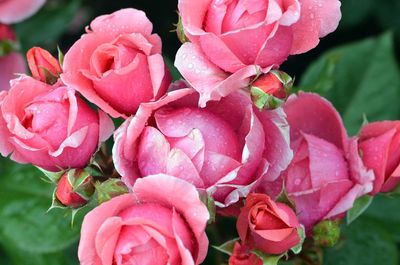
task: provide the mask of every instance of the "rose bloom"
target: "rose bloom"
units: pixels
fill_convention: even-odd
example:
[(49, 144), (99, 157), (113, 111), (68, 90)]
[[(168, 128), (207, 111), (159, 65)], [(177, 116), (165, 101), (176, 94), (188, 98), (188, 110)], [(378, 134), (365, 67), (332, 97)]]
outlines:
[[(25, 73), (26, 69), (25, 64), (23, 56), (16, 52), (12, 52), (4, 56), (0, 56), (0, 90), (8, 90), (10, 86), (9, 83), (10, 80), (15, 78), (15, 73)], [(8, 40), (8, 41), (15, 42), (16, 38), (15, 34), (11, 27), (0, 23), (0, 42)], [(1, 1), (0, 4), (1, 7)]]
[(263, 263), (262, 259), (253, 253), (251, 253), (249, 249), (245, 246), (244, 247), (240, 245), (237, 241), (234, 245), (233, 252), (229, 259), (229, 265), (263, 265)]
[(363, 160), (367, 168), (373, 169), (375, 173), (376, 178), (374, 182), (374, 187), (371, 194), (375, 195), (379, 192), (388, 192), (394, 189), (400, 181), (400, 121), (384, 121), (380, 122), (376, 122), (365, 125), (362, 129), (360, 134), (359, 145)]
[(300, 226), (295, 213), (290, 207), (282, 203), (274, 202), (268, 195), (264, 194), (251, 193), (246, 199), (245, 205), (242, 209), (237, 221), (237, 229), (243, 245), (260, 250), (269, 254), (281, 254), (285, 252), (300, 243), (300, 238), (297, 230)]
[(166, 97), (155, 103), (142, 104), (137, 114), (126, 121), (114, 134), (115, 143), (113, 151), (113, 158), (116, 169), (121, 175), (123, 180), (128, 186), (132, 186), (137, 179), (149, 175), (159, 173), (169, 174), (184, 179), (212, 195), (219, 207), (230, 205), (246, 195), (253, 188), (264, 181), (273, 181), (279, 176), (280, 172), (286, 168), (292, 157), (292, 153), (289, 147), (287, 124), (282, 110), (259, 112), (253, 105), (248, 94), (240, 92), (234, 93), (218, 102), (209, 102), (206, 108), (198, 108), (198, 95), (193, 89), (180, 89), (169, 93)]
[(133, 9), (123, 9), (110, 15), (104, 15), (96, 18), (90, 25), (90, 29), (71, 48), (66, 54), (63, 66), (65, 72), (61, 77), (64, 83), (80, 92), (83, 96), (109, 114), (114, 117), (124, 117), (134, 114), (141, 103), (156, 100), (165, 94), (171, 79), (161, 54), (161, 40), (158, 35), (152, 33), (152, 24), (147, 18), (144, 12)]
[(183, 30), (191, 43), (185, 43), (178, 51), (175, 64), (181, 73), (188, 81), (201, 95), (200, 103), (203, 107), (208, 100), (216, 100), (236, 90), (247, 86), (251, 77), (261, 72), (267, 73), (272, 66), (278, 66), (287, 59), (289, 55), (304, 53), (318, 45), (320, 39), (336, 29), (341, 17), (340, 0), (285, 0), (281, 1), (267, 0), (179, 0), (178, 8), (182, 19)]
[(88, 106), (84, 101), (77, 97), (74, 90), (60, 84), (51, 86), (27, 76), (21, 76), (20, 78), (11, 81), (11, 89), (7, 92), (0, 92), (0, 140), (0, 153), (4, 156), (11, 155), (11, 159), (20, 163), (31, 163), (46, 170), (53, 171), (69, 168), (81, 168), (87, 164), (101, 142), (105, 140), (112, 134), (114, 127), (111, 119), (102, 112), (97, 113)]
[(371, 191), (374, 178), (373, 172), (365, 168), (358, 153), (357, 139), (349, 139), (339, 114), (329, 102), (316, 94), (306, 93), (301, 93), (297, 96), (293, 95), (289, 98), (284, 107), (290, 127), (291, 146), (295, 153), (293, 160), (283, 176), (286, 190), (291, 200), (295, 203), (299, 220), (305, 227), (309, 234), (313, 225), (322, 220), (340, 217), (353, 206), (355, 200)]
[(0, 23), (10, 24), (19, 22), (29, 17), (38, 11), (44, 4), (47, 0), (0, 0)]
[(196, 265), (201, 263), (206, 257), (208, 246), (208, 241), (205, 230), (209, 215), (207, 208), (202, 203), (194, 186), (178, 178), (160, 174), (151, 176), (137, 181), (132, 189), (132, 193), (116, 197), (107, 202), (102, 204), (86, 215), (82, 225), (78, 254), (81, 265), (100, 265), (109, 264), (122, 265), (129, 264), (152, 265)]

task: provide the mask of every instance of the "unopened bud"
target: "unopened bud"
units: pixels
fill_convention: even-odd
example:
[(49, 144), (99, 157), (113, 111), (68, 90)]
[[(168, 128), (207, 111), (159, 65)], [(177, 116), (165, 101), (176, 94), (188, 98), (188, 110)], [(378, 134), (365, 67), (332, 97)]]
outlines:
[(337, 244), (340, 238), (340, 234), (341, 232), (339, 223), (336, 221), (328, 220), (324, 220), (316, 225), (313, 229), (313, 237), (314, 241), (317, 246), (328, 247), (332, 247)]
[(263, 75), (253, 83), (253, 86), (258, 88), (264, 92), (270, 95), (280, 99), (285, 99), (287, 95), (286, 94), (285, 88), (283, 83), (278, 78), (275, 74), (270, 72), (264, 75)]
[(27, 59), (29, 67), (33, 77), (38, 80), (51, 84), (53, 84), (57, 81), (59, 76), (62, 72), (62, 70), (59, 61), (54, 57), (47, 51), (41, 48), (37, 47), (32, 47), (27, 53)]
[(83, 170), (71, 170), (63, 175), (60, 179), (57, 186), (55, 194), (57, 199), (65, 206), (73, 208), (77, 208), (82, 206), (86, 204), (90, 198), (94, 191), (94, 187), (92, 177)]

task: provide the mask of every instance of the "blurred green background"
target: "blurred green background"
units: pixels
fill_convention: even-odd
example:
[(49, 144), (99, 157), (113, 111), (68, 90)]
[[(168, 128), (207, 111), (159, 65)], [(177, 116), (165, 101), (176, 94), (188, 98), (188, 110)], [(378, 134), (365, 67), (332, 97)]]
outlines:
[[(331, 100), (341, 113), (350, 134), (356, 135), (365, 114), (369, 121), (400, 118), (400, 75), (398, 64), (400, 57), (400, 0), (342, 0), (343, 18), (338, 30), (322, 40), (317, 48), (306, 54), (292, 57), (282, 66), (283, 70), (296, 77), (296, 88), (305, 90), (318, 92)], [(4, 159), (0, 159), (0, 265), (77, 265), (77, 243), (79, 236), (80, 217), (71, 229), (69, 213), (60, 211), (45, 212), (50, 204), (53, 187), (40, 179), (40, 173), (30, 167), (17, 165)], [(58, 44), (65, 53), (84, 31), (84, 27), (96, 16), (112, 12), (121, 8), (130, 7), (144, 10), (154, 24), (154, 30), (162, 37), (165, 57), (172, 62), (179, 43), (174, 33), (170, 33), (177, 19), (176, 8), (177, 0), (120, 0), (116, 1), (102, 0), (49, 0), (47, 5), (33, 17), (14, 26), (24, 51), (33, 46), (40, 46), (55, 52)], [(343, 241), (335, 247), (325, 251), (324, 264), (347, 265), (359, 264), (368, 265), (399, 265), (400, 237), (400, 196), (391, 194), (377, 197), (364, 215), (348, 227), (343, 227)], [(233, 232), (218, 231), (219, 242), (236, 236)], [(209, 258), (205, 264), (217, 264), (215, 259)]]

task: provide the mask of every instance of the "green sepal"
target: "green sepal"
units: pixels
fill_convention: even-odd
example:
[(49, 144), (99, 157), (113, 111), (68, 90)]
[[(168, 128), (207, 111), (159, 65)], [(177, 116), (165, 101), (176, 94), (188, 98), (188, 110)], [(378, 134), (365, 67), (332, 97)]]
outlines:
[(95, 196), (99, 205), (113, 198), (123, 194), (129, 193), (129, 190), (127, 186), (119, 179), (114, 178), (110, 178), (104, 182), (97, 182), (95, 185)]
[(262, 90), (257, 87), (253, 86), (252, 85), (250, 89), (252, 100), (256, 107), (261, 111), (265, 109), (275, 109), (280, 107), (285, 101), (281, 99), (275, 97), (271, 95), (266, 93)]
[(64, 170), (57, 172), (51, 172), (43, 169), (39, 167), (35, 167), (40, 170), (49, 181), (50, 179), (50, 182), (56, 184), (58, 183), (60, 178), (64, 175), (65, 171), (66, 170)]
[(286, 253), (279, 255), (269, 255), (263, 252), (258, 250), (255, 250), (251, 252), (253, 253), (258, 256), (258, 257), (262, 259), (263, 263), (263, 265), (277, 265), (279, 262), (283, 257), (287, 257), (287, 253)]
[(104, 174), (100, 166), (96, 161), (93, 161), (91, 164), (84, 169), (87, 172), (92, 176), (95, 177), (100, 177), (104, 176)]
[(290, 199), (284, 185), (282, 185), (282, 189), (279, 195), (276, 199), (277, 202), (283, 203), (287, 205), (291, 208), (296, 212), (296, 207), (294, 201)]
[(200, 192), (199, 196), (204, 205), (207, 207), (210, 217), (208, 221), (208, 224), (211, 224), (215, 222), (216, 214), (216, 207), (214, 199), (206, 192)]
[(182, 44), (183, 44), (190, 41), (189, 40), (186, 35), (184, 31), (183, 25), (182, 23), (182, 19), (179, 13), (178, 14), (178, 22), (174, 25), (176, 26), (176, 30), (178, 38)]
[(298, 244), (290, 249), (293, 253), (297, 255), (298, 254), (302, 251), (302, 247), (306, 237), (305, 230), (304, 226), (302, 224), (298, 229), (297, 227), (297, 232), (299, 236), (300, 240), (299, 244)]
[(11, 40), (5, 39), (7, 40), (1, 40), (0, 43), (0, 57), (5, 56), (9, 54), (14, 51), (15, 51), (19, 49), (19, 45), (15, 42)]
[(364, 195), (356, 200), (353, 205), (353, 206), (347, 213), (346, 217), (346, 221), (347, 225), (351, 224), (352, 222), (358, 218), (361, 214), (365, 212), (372, 202), (373, 200), (373, 196), (368, 195)]
[(68, 172), (67, 176), (68, 180), (72, 187), (72, 190), (84, 199), (89, 200), (93, 194), (94, 190), (93, 184), (89, 180), (86, 184), (85, 182), (86, 180), (92, 177), (90, 173), (85, 170), (79, 170), (73, 169)]
[(239, 238), (235, 238), (235, 239), (230, 240), (226, 242), (219, 246), (216, 246), (212, 245), (213, 248), (221, 252), (230, 256), (232, 255), (235, 243), (239, 240)]
[(52, 196), (52, 203), (51, 205), (47, 211), (48, 212), (49, 212), (54, 209), (68, 209), (70, 208), (66, 206), (61, 203), (57, 198), (56, 193), (56, 189), (54, 189)]
[(61, 68), (63, 67), (64, 59), (64, 55), (59, 46), (57, 46), (58, 56), (58, 60), (61, 67)]
[(57, 76), (50, 72), (47, 68), (43, 67), (40, 67), (41, 71), (42, 69), (45, 77), (45, 81), (44, 79), (45, 83), (46, 83), (50, 85), (53, 85), (58, 82), (59, 76)]

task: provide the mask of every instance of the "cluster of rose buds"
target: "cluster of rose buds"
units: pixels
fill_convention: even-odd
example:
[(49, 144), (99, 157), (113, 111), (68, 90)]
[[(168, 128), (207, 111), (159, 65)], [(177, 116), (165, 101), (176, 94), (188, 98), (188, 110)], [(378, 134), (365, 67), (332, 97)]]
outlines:
[[(335, 30), (340, 19), (340, 2), (336, 0), (306, 0), (274, 1), (256, 0), (232, 1), (180, 0), (178, 5), (180, 17), (177, 31), (181, 40), (186, 41), (177, 53), (175, 65), (185, 79), (171, 83), (171, 77), (162, 57), (161, 41), (144, 12), (133, 9), (125, 9), (96, 18), (60, 62), (44, 49), (32, 48), (27, 55), (32, 77), (25, 75), (11, 81), (11, 88), (0, 93), (0, 153), (19, 163), (30, 163), (42, 169), (57, 185), (52, 205), (77, 209), (94, 200), (99, 205), (86, 216), (83, 223), (79, 248), (79, 258), (82, 265), (119, 264), (201, 264), (206, 257), (209, 244), (205, 228), (213, 216), (229, 215), (237, 219), (237, 232), (240, 238), (219, 248), (230, 254), (229, 264), (263, 264), (264, 260), (290, 257), (300, 253), (305, 237), (318, 246), (332, 246), (339, 238), (338, 224), (359, 198), (393, 190), (400, 180), (399, 167), (400, 121), (377, 122), (365, 125), (358, 137), (349, 137), (339, 114), (330, 102), (316, 94), (300, 92), (291, 95), (292, 77), (277, 69), (288, 56), (306, 52), (317, 45), (320, 38)], [(107, 153), (105, 141), (114, 134), (112, 154)], [(115, 131), (112, 118), (125, 120)]]

